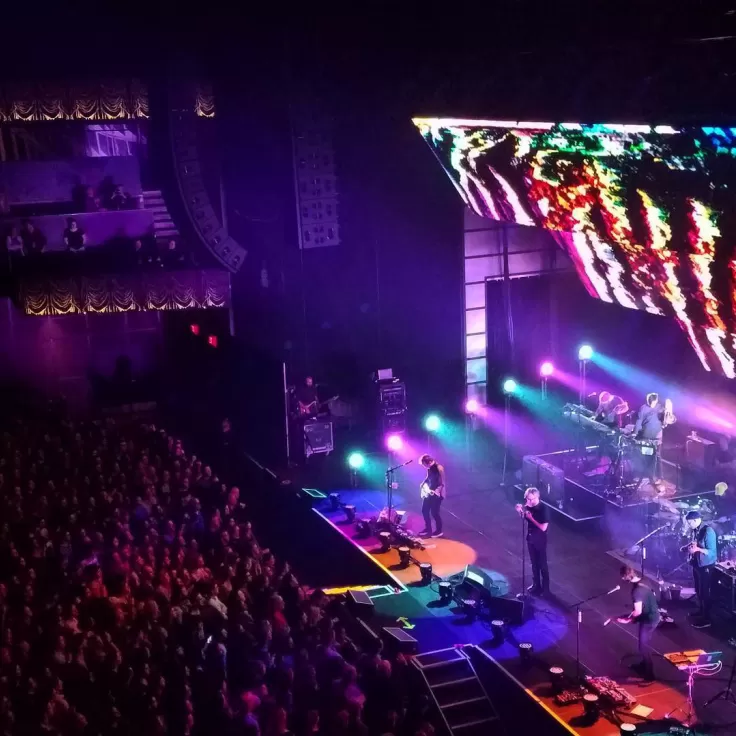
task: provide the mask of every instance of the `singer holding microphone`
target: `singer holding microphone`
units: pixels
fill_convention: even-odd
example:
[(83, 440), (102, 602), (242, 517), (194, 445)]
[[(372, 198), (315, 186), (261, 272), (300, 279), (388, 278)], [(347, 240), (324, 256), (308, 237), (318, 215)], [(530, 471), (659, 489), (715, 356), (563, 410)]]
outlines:
[(532, 569), (533, 583), (527, 590), (531, 595), (544, 596), (549, 595), (549, 574), (547, 556), (547, 532), (549, 524), (547, 507), (540, 502), (540, 493), (538, 489), (531, 487), (525, 491), (524, 498), (525, 503), (516, 505), (516, 512), (527, 521), (527, 532), (526, 537)]
[(621, 566), (621, 578), (632, 584), (632, 595), (633, 609), (628, 616), (617, 618), (618, 622), (623, 624), (638, 623), (638, 648), (641, 658), (640, 662), (633, 666), (646, 681), (654, 680), (654, 673), (651, 644), (654, 632), (661, 621), (660, 613), (655, 595), (651, 588), (644, 584), (640, 574), (630, 566)]

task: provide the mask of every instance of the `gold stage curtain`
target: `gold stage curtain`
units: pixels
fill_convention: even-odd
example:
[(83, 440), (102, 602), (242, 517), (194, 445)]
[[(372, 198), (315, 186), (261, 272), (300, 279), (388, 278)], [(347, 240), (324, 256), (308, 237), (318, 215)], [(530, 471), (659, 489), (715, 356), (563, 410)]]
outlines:
[(208, 118), (213, 118), (215, 115), (215, 110), (214, 97), (211, 86), (202, 84), (198, 86), (196, 90), (195, 111), (198, 116)]
[(26, 314), (37, 316), (62, 315), (77, 313), (113, 313), (154, 310), (158, 311), (209, 308), (227, 308), (230, 303), (230, 283), (228, 271), (181, 271), (159, 274), (146, 274), (112, 277), (107, 276), (64, 279), (53, 279), (25, 282), (21, 285), (20, 300)]
[[(108, 121), (149, 117), (149, 101), (147, 88), (139, 79), (128, 82), (117, 81), (100, 84), (81, 84), (69, 88), (46, 85), (10, 86), (0, 92), (0, 122), (24, 122), (56, 120)], [(199, 117), (214, 118), (215, 110), (211, 86), (201, 85), (195, 89), (194, 110)]]

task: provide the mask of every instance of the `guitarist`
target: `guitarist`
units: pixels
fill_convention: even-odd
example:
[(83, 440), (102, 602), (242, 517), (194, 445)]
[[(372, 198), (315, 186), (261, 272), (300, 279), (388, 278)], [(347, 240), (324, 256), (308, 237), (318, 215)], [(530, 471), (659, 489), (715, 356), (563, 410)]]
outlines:
[(651, 588), (644, 584), (638, 571), (628, 566), (623, 566), (620, 571), (622, 579), (632, 584), (632, 597), (633, 609), (628, 616), (617, 618), (618, 622), (623, 624), (638, 623), (638, 645), (641, 661), (635, 667), (646, 681), (654, 680), (654, 671), (651, 650), (651, 643), (654, 632), (661, 621), (661, 616), (655, 595)]
[[(433, 458), (429, 454), (425, 454), (420, 457), (420, 462), (427, 472), (427, 476), (420, 486), (422, 499), (422, 512), (426, 526), (419, 536), (430, 536), (438, 538), (443, 536), (443, 525), (440, 510), (442, 502), (446, 495), (444, 468)], [(432, 533), (432, 517), (435, 522), (435, 531)]]
[(686, 515), (686, 521), (691, 531), (691, 541), (687, 548), (690, 562), (693, 568), (693, 575), (694, 585), (699, 605), (699, 612), (692, 622), (693, 628), (705, 628), (710, 627), (711, 591), (711, 578), (713, 569), (717, 560), (717, 536), (715, 530), (703, 522), (700, 512), (693, 510)]
[(312, 376), (306, 376), (303, 384), (297, 391), (298, 415), (302, 418), (308, 418), (316, 415), (318, 407), (318, 393)]

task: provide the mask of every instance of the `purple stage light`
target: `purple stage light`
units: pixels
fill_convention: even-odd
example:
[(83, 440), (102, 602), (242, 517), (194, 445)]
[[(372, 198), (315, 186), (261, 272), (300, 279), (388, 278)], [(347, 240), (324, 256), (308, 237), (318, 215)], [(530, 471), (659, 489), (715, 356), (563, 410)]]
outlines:
[(465, 404), (465, 411), (470, 414), (474, 414), (478, 412), (480, 407), (479, 402), (475, 399), (468, 399)]
[(541, 364), (540, 369), (540, 375), (545, 378), (551, 376), (554, 372), (554, 367), (552, 363), (548, 361), (546, 361)]
[(386, 437), (386, 445), (389, 450), (394, 451), (400, 451), (403, 447), (403, 440), (401, 436), (397, 434), (391, 434)]

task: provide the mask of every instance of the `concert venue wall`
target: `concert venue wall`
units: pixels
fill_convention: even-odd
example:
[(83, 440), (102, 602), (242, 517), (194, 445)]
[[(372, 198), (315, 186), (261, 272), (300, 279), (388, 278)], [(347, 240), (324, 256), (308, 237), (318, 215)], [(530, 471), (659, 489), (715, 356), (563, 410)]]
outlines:
[(158, 371), (162, 358), (161, 351), (165, 313), (156, 311), (124, 312), (109, 314), (69, 314), (61, 316), (27, 316), (7, 298), (0, 301), (0, 384), (38, 390), (49, 396), (63, 395), (71, 407), (85, 407), (91, 399), (90, 377), (97, 376), (112, 377), (117, 359), (124, 355), (129, 361), (134, 375), (137, 379)]
[(600, 300), (676, 319), (705, 369), (736, 378), (736, 220), (731, 186), (736, 182), (736, 128), (532, 123), (442, 119), (415, 119), (415, 124), (446, 170), (469, 208), (482, 217), (548, 229), (572, 259), (576, 271), (589, 293)]

